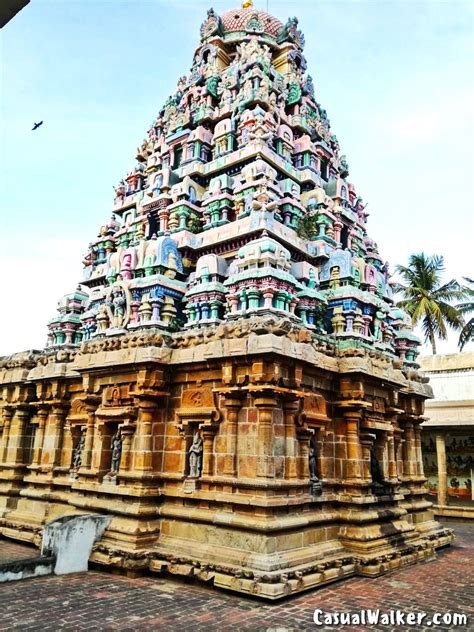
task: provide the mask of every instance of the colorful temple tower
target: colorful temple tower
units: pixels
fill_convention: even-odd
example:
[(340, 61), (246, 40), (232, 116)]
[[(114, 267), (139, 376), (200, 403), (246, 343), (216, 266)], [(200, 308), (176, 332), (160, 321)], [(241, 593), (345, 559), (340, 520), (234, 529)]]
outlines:
[(138, 148), (135, 167), (117, 185), (112, 218), (89, 245), (79, 288), (59, 302), (58, 315), (50, 321), (47, 348), (0, 359), (0, 534), (37, 542), (44, 523), (59, 515), (95, 512), (113, 514), (113, 520), (92, 555), (93, 562), (132, 571), (166, 572), (195, 577), (229, 589), (273, 599), (356, 574), (370, 577), (434, 556), (435, 549), (452, 541), (452, 532), (435, 523), (426, 494), (420, 436), (425, 400), (432, 392), (416, 363), (418, 341), (411, 330), (409, 317), (393, 305), (388, 268), (367, 233), (365, 205), (348, 179), (349, 169), (305, 65), (303, 36), (294, 17), (285, 23), (247, 3), (220, 16), (209, 9), (189, 74), (181, 77)]

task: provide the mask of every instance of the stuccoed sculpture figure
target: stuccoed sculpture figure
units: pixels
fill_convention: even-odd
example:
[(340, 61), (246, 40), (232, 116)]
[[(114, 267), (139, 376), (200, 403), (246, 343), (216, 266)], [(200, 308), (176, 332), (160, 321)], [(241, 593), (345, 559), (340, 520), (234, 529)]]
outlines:
[(106, 294), (106, 303), (107, 311), (112, 328), (122, 329), (125, 327), (129, 319), (130, 313), (130, 303), (129, 292), (120, 275), (119, 274), (117, 281), (113, 282)]

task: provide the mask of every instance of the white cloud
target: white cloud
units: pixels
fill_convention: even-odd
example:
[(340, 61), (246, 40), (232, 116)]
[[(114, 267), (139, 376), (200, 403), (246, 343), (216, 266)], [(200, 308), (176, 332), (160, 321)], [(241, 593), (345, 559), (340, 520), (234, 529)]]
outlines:
[(58, 300), (64, 294), (74, 290), (80, 278), (80, 267), (81, 255), (85, 245), (78, 240), (71, 239), (65, 240), (35, 240), (31, 237), (15, 243), (13, 248), (17, 249), (20, 242), (22, 252), (17, 254), (9, 253), (5, 248), (0, 256), (0, 269), (4, 270), (2, 282), (3, 308), (0, 312), (0, 356), (27, 349), (44, 347), (46, 341), (48, 320), (54, 316)]
[(457, 131), (470, 127), (472, 135), (472, 126), (474, 118), (474, 90), (470, 88), (457, 94), (449, 94), (441, 101), (424, 102), (421, 97), (406, 104), (404, 108), (398, 107), (378, 115), (374, 120), (374, 125), (382, 133), (387, 135), (397, 146), (401, 146), (403, 142), (414, 144), (432, 143), (441, 135), (454, 135)]

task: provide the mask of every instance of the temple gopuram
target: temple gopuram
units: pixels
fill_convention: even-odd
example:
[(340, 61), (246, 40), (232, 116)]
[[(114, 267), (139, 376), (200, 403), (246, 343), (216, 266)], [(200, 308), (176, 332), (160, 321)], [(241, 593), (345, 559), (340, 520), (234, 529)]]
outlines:
[(320, 102), (303, 53), (304, 39), (295, 17), (285, 23), (247, 3), (220, 16), (210, 9), (202, 25), (190, 72), (181, 77), (138, 148), (133, 169), (117, 184), (112, 213), (87, 248), (80, 285), (60, 300), (57, 315), (49, 321), (47, 347), (0, 358), (0, 535), (38, 543), (45, 524), (60, 516), (97, 513), (114, 517), (90, 558), (95, 564), (131, 572), (167, 573), (196, 578), (212, 585), (273, 600), (352, 575), (373, 577), (434, 556), (437, 548), (452, 542), (452, 532), (435, 522), (425, 486), (420, 435), (425, 399), (433, 395), (416, 362), (418, 342), (411, 329), (410, 318), (393, 303), (388, 267), (367, 231), (364, 203), (349, 179), (349, 167)]

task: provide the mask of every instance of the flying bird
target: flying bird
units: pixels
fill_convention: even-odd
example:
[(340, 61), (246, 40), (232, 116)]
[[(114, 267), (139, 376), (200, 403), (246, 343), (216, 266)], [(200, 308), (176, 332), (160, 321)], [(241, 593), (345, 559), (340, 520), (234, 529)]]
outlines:
[(34, 127), (32, 128), (32, 132), (33, 131), (40, 127), (43, 123), (43, 121), (38, 122), (40, 123), (34, 123)]

